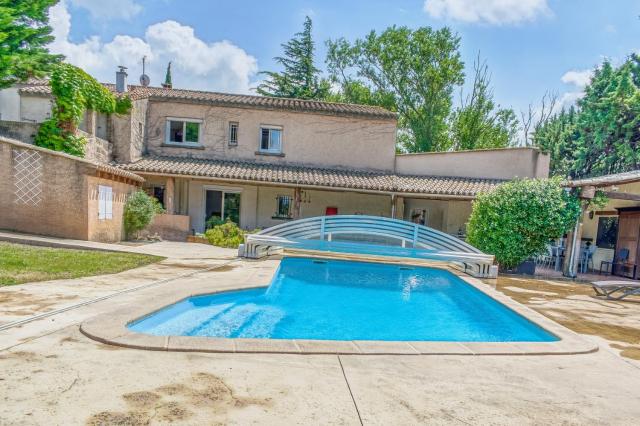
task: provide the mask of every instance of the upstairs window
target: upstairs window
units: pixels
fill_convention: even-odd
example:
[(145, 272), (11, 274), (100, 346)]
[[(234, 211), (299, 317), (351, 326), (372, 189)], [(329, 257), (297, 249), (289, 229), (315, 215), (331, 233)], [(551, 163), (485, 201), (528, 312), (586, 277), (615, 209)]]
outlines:
[(112, 187), (108, 186), (100, 185), (98, 187), (98, 220), (109, 220), (113, 218), (113, 212), (112, 214), (113, 204), (113, 196)]
[(229, 125), (229, 132), (228, 145), (231, 146), (237, 146), (238, 142), (238, 135), (239, 123), (235, 122), (230, 122)]
[(260, 144), (260, 151), (272, 153), (281, 153), (282, 129), (277, 127), (265, 127), (261, 127)]
[(199, 144), (201, 120), (190, 120), (174, 119), (172, 118), (167, 120), (167, 135), (166, 142), (173, 144), (187, 143), (188, 144)]

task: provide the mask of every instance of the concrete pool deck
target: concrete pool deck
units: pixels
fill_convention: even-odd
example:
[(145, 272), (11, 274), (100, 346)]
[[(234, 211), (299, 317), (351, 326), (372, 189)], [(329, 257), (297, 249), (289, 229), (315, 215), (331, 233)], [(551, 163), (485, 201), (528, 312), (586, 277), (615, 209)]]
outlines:
[[(555, 322), (500, 293), (481, 281), (454, 270), (449, 270), (469, 284), (555, 335), (561, 340), (550, 342), (465, 342), (403, 341), (357, 341), (282, 339), (210, 338), (187, 336), (159, 336), (135, 332), (127, 328), (128, 324), (189, 297), (214, 293), (268, 286), (279, 265), (279, 260), (249, 262), (238, 260), (229, 264), (230, 269), (220, 270), (215, 284), (200, 280), (187, 280), (178, 288), (164, 286), (155, 290), (153, 299), (144, 303), (134, 303), (99, 316), (81, 324), (80, 330), (83, 334), (100, 342), (137, 349), (165, 351), (313, 354), (428, 355), (516, 355), (573, 354), (593, 352), (599, 349), (597, 345)], [(254, 265), (260, 265), (262, 271), (257, 275), (253, 270)], [(234, 268), (236, 264), (243, 267)]]
[[(175, 423), (184, 424), (428, 424), (635, 424), (640, 416), (640, 364), (617, 355), (604, 340), (589, 336), (582, 337), (600, 346), (596, 353), (554, 356), (368, 355), (311, 355), (248, 353), (202, 353), (137, 350), (99, 343), (79, 333), (79, 324), (92, 318), (132, 304), (151, 301), (159, 288), (178, 288), (196, 280), (216, 284), (221, 276), (250, 268), (255, 277), (269, 274), (271, 261), (226, 264), (236, 253), (195, 244), (178, 246), (160, 243), (145, 246), (155, 251), (184, 252), (183, 259), (169, 257), (158, 270), (143, 268), (114, 275), (71, 280), (37, 283), (0, 288), (0, 320), (7, 322), (92, 297), (172, 274), (174, 279), (158, 286), (127, 293), (0, 332), (0, 424), (129, 424), (134, 425)], [(529, 306), (541, 306), (555, 313), (592, 310), (591, 321), (611, 305), (611, 312), (624, 312), (625, 316), (606, 314), (607, 322), (623, 321), (627, 326), (637, 328), (640, 321), (640, 304), (624, 302), (605, 303), (581, 294), (567, 298), (545, 296), (555, 290), (544, 287), (538, 295), (513, 291)], [(188, 254), (192, 250), (206, 250), (198, 261)], [(53, 305), (39, 306), (52, 295), (57, 295)], [(223, 266), (221, 271), (205, 269), (214, 262)], [(510, 280), (504, 284), (514, 289), (518, 282)], [(192, 276), (182, 276), (188, 263)], [(559, 282), (557, 288), (573, 285)], [(58, 298), (76, 296), (72, 301)]]

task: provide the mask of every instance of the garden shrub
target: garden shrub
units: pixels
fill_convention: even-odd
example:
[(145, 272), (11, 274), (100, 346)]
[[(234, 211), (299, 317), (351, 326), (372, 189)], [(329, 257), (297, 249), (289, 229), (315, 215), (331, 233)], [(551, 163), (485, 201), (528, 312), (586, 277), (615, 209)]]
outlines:
[(155, 214), (163, 212), (162, 208), (158, 201), (141, 190), (139, 190), (128, 197), (124, 209), (124, 223), (126, 235), (130, 237), (150, 224)]
[(229, 248), (238, 248), (238, 246), (244, 242), (245, 231), (241, 230), (234, 222), (228, 221), (227, 222), (213, 227), (205, 232), (205, 236), (211, 245)]
[(224, 224), (225, 222), (220, 216), (214, 215), (213, 215), (206, 220), (205, 225), (205, 229), (211, 229), (217, 226)]
[(530, 257), (544, 252), (549, 241), (560, 237), (574, 225), (580, 213), (580, 206), (578, 198), (565, 191), (559, 179), (524, 179), (508, 182), (501, 185), (491, 192), (480, 194), (475, 201), (467, 228), (467, 236), (468, 242), (484, 252), (495, 255), (497, 262), (504, 268), (513, 268)]

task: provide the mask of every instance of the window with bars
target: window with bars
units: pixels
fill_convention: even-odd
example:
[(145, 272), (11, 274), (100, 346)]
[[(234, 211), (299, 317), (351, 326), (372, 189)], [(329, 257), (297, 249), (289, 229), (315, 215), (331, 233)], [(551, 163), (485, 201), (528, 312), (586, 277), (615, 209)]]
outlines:
[(292, 197), (287, 195), (278, 195), (276, 199), (277, 200), (276, 211), (274, 218), (278, 218), (285, 219), (291, 218)]
[(230, 122), (229, 125), (229, 132), (228, 145), (231, 146), (237, 146), (238, 142), (238, 137), (239, 123), (237, 122)]

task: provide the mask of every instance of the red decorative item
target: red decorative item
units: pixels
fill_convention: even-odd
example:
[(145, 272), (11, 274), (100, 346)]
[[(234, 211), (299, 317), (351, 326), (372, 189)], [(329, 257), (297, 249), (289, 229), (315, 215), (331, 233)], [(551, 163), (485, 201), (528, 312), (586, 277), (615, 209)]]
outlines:
[(326, 207), (325, 215), (328, 216), (338, 215), (338, 208), (336, 207)]

